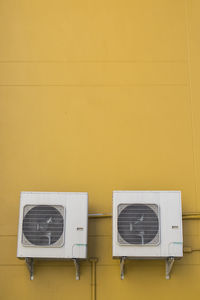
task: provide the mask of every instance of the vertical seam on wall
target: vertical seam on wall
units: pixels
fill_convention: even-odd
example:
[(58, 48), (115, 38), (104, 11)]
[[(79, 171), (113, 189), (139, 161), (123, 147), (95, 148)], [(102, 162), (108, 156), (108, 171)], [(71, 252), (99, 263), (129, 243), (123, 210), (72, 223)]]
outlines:
[(195, 211), (197, 208), (197, 168), (196, 161), (197, 163), (197, 158), (195, 154), (195, 132), (194, 128), (195, 128), (194, 124), (193, 115), (192, 94), (191, 74), (191, 53), (189, 41), (190, 34), (189, 27), (188, 5), (188, 0), (185, 0), (185, 20), (186, 40), (186, 47), (187, 61), (187, 65), (188, 73), (187, 71), (188, 77), (187, 75), (188, 87), (188, 96), (187, 96), (189, 104), (191, 119), (192, 139), (192, 144), (193, 164), (194, 170), (195, 190)]

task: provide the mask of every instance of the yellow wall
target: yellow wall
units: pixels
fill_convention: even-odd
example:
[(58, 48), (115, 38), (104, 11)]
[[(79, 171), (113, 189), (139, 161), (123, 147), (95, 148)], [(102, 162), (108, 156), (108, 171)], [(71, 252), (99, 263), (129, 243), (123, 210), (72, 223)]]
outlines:
[[(16, 259), (19, 196), (21, 190), (42, 191), (89, 191), (89, 212), (112, 212), (112, 190), (117, 189), (167, 189), (182, 190), (183, 212), (200, 212), (200, 34), (200, 0), (59, 0), (55, 1), (47, 0), (0, 0), (0, 213), (0, 299), (49, 299), (90, 299), (90, 263), (81, 264), (81, 281), (76, 281), (72, 262), (37, 262), (35, 268), (35, 280), (31, 282), (24, 262)], [(125, 280), (121, 282), (119, 274), (119, 261), (112, 260), (111, 237), (111, 219), (89, 220), (89, 256), (99, 256), (97, 268), (97, 300), (138, 299), (200, 299), (200, 252), (185, 254), (182, 260), (175, 263), (171, 280), (164, 280), (164, 261), (132, 261), (127, 263)], [(200, 247), (200, 221), (184, 220), (184, 242), (185, 246)]]

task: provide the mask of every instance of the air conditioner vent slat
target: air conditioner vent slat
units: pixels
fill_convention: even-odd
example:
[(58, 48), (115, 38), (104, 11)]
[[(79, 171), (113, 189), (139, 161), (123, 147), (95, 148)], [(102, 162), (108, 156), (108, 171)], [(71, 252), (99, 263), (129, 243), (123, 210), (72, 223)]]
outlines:
[(126, 244), (143, 245), (150, 244), (155, 245), (159, 243), (159, 217), (158, 206), (155, 204), (135, 204), (125, 205), (123, 204), (118, 206), (118, 240), (120, 244)]
[(35, 206), (31, 206), (27, 205), (24, 209), (23, 230), (23, 244), (30, 246), (44, 246), (50, 247), (54, 246), (60, 247), (63, 243), (63, 239), (64, 239), (63, 235), (64, 219), (64, 208), (61, 206), (39, 205)]

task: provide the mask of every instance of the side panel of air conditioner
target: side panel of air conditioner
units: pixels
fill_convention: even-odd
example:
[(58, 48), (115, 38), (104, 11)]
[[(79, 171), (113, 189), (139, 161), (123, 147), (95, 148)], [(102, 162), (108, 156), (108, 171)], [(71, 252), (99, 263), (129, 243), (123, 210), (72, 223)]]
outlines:
[[(20, 211), (19, 215), (18, 238), (17, 257), (21, 257), (56, 258), (87, 258), (87, 240), (88, 218), (88, 193), (73, 193), (39, 192), (22, 192), (20, 199)], [(62, 206), (64, 209), (64, 243), (60, 246), (45, 247), (37, 246), (25, 246), (22, 242), (22, 230), (24, 207), (28, 205), (43, 205)]]
[[(122, 256), (143, 258), (147, 257), (151, 258), (172, 256), (177, 257), (182, 257), (182, 223), (181, 200), (181, 193), (178, 191), (114, 191), (113, 194), (113, 257), (120, 257)], [(126, 205), (135, 204), (137, 203), (143, 204), (149, 206), (153, 205), (157, 205), (159, 209), (159, 220), (160, 240), (157, 245), (150, 244), (144, 245), (135, 245), (129, 244), (123, 245), (119, 243), (118, 236), (118, 229), (117, 225), (118, 215), (118, 206), (122, 204)]]
[(182, 223), (182, 216), (181, 197), (181, 193), (170, 193), (164, 196), (163, 199), (162, 219), (163, 233), (163, 239), (162, 256), (167, 256), (182, 257), (183, 255), (183, 246)]

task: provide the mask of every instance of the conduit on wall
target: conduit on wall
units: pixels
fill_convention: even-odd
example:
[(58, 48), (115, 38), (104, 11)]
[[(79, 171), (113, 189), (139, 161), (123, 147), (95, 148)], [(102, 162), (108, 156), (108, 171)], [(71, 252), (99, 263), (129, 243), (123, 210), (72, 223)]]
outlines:
[[(198, 213), (183, 213), (182, 215), (182, 219), (185, 220), (200, 219), (200, 212), (196, 212)], [(88, 217), (91, 218), (108, 218), (112, 217), (112, 214), (108, 213), (110, 214), (98, 213), (91, 213), (93, 214), (89, 214)]]
[(96, 300), (96, 263), (98, 262), (98, 258), (94, 257), (96, 258), (89, 258), (89, 260), (91, 264), (91, 298), (92, 300)]
[(183, 213), (182, 215), (182, 219), (185, 220), (187, 220), (200, 219), (200, 213)]
[[(200, 212), (192, 212), (190, 213), (183, 213), (182, 215), (182, 219), (185, 220), (200, 220)], [(89, 218), (111, 218), (112, 216), (112, 214), (110, 213), (107, 214), (103, 213), (93, 213), (88, 215)], [(200, 248), (193, 248), (189, 246), (185, 246), (183, 249), (183, 252), (186, 253), (191, 253), (195, 251), (200, 251)]]
[[(200, 218), (200, 213), (196, 212), (198, 213), (183, 213), (182, 215), (182, 219), (185, 220), (199, 220)], [(191, 253), (196, 251), (200, 251), (200, 248), (193, 248), (189, 246), (186, 246), (183, 248), (183, 252), (186, 253)]]

